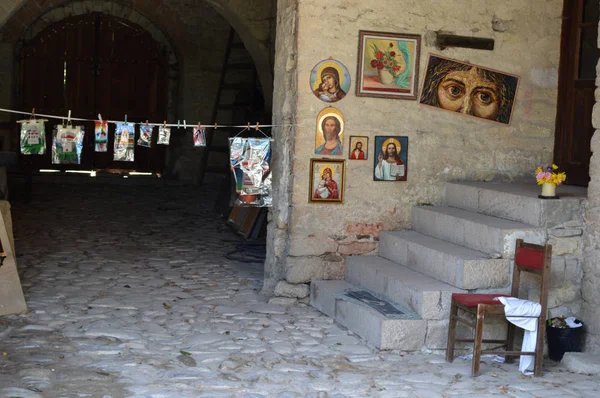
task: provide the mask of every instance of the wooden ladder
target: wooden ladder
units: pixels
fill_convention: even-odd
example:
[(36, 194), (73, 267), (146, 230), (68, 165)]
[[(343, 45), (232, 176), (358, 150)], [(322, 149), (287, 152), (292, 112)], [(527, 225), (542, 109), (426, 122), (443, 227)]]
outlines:
[[(257, 73), (253, 62), (239, 62), (235, 56), (244, 55), (251, 59), (243, 43), (232, 27), (230, 32), (219, 83), (218, 90), (212, 115), (212, 120), (219, 124), (230, 125), (245, 125), (254, 108), (255, 93), (257, 81)], [(229, 173), (229, 145), (228, 138), (236, 134), (237, 129), (229, 128), (220, 128), (216, 129), (208, 128), (206, 136), (206, 148), (202, 151), (198, 181), (199, 185), (203, 182), (206, 172)], [(242, 93), (245, 98), (238, 98)], [(239, 81), (241, 76), (243, 80)]]

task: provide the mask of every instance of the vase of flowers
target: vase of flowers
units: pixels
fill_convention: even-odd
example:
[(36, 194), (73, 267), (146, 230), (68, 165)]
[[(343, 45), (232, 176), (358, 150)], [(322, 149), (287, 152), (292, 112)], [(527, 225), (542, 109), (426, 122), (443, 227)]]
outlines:
[(557, 165), (553, 164), (551, 166), (542, 164), (535, 171), (537, 184), (542, 186), (542, 193), (538, 196), (543, 199), (557, 199), (558, 197), (556, 194), (556, 187), (561, 184), (566, 180), (566, 174), (563, 172), (559, 172)]
[(371, 67), (376, 68), (378, 72), (379, 79), (382, 84), (392, 84), (402, 69), (402, 67), (396, 57), (398, 54), (393, 50), (394, 43), (390, 42), (388, 49), (379, 49), (376, 44), (371, 45), (374, 57), (370, 62)]

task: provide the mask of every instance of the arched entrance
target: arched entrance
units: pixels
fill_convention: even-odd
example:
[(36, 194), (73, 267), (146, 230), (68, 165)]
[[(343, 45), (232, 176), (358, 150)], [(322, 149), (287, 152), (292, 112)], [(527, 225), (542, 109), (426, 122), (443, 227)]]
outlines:
[[(167, 116), (168, 99), (167, 75), (168, 55), (146, 30), (128, 20), (101, 13), (92, 13), (68, 18), (47, 27), (32, 39), (23, 44), (21, 57), (19, 102), (22, 109), (35, 108), (37, 112), (55, 115), (67, 115), (69, 110), (79, 117), (94, 120), (100, 112), (104, 119), (123, 120), (126, 114), (129, 121), (136, 122), (165, 120)], [(161, 171), (164, 165), (165, 147), (156, 145), (136, 151), (135, 162), (113, 162), (112, 144), (110, 140), (107, 153), (94, 153), (93, 123), (84, 123), (86, 131), (81, 167), (88, 169), (134, 169), (140, 171)], [(35, 169), (51, 167), (51, 154), (27, 159), (28, 166)], [(51, 142), (52, 131), (47, 131), (47, 142)]]

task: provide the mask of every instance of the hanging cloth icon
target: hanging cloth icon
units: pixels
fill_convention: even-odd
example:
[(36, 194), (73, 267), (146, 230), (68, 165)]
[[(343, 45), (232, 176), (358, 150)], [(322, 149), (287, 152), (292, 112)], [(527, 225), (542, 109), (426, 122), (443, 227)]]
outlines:
[(199, 127), (194, 127), (193, 132), (194, 147), (205, 147), (206, 145), (206, 132), (205, 128), (198, 126)]
[(46, 141), (44, 120), (29, 119), (21, 122), (20, 145), (21, 153), (24, 155), (42, 155), (46, 153)]
[(154, 125), (146, 124), (140, 124), (140, 136), (137, 141), (137, 145), (150, 148), (152, 144), (153, 126)]
[(235, 137), (230, 139), (230, 163), (235, 183), (236, 191), (238, 197), (234, 204), (238, 206), (266, 207), (270, 207), (272, 203), (272, 191), (270, 162), (271, 154), (271, 140), (268, 138), (247, 138)]
[(122, 161), (133, 162), (134, 160), (135, 127), (133, 123), (119, 122), (116, 127), (114, 145), (114, 161)]
[(171, 131), (170, 133), (170, 128), (165, 126), (161, 126), (159, 129), (159, 133), (158, 140), (157, 144), (164, 145), (169, 145), (170, 137)]
[(84, 130), (83, 126), (67, 126), (57, 125), (53, 131), (52, 154), (52, 164), (80, 164), (84, 137)]
[(107, 152), (108, 140), (108, 121), (95, 121), (95, 152)]

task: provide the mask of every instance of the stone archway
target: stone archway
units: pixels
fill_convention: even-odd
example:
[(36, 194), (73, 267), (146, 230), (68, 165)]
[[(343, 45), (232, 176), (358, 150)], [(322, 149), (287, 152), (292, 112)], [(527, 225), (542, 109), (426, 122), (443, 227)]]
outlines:
[[(167, 101), (167, 116), (170, 120), (175, 118), (178, 99), (179, 84), (180, 78), (180, 67), (177, 54), (175, 49), (162, 31), (146, 17), (134, 9), (122, 5), (116, 2), (109, 1), (102, 3), (94, 2), (92, 7), (89, 1), (84, 0), (80, 1), (74, 1), (52, 9), (38, 17), (22, 34), (17, 42), (15, 50), (16, 59), (20, 58), (19, 56), (23, 42), (27, 42), (32, 40), (41, 32), (50, 26), (63, 20), (66, 18), (85, 15), (94, 12), (100, 12), (104, 14), (125, 19), (142, 27), (148, 32), (159, 45), (160, 49), (167, 57), (168, 70), (167, 74), (168, 78), (167, 87), (168, 96)], [(106, 4), (117, 5), (117, 7), (106, 7)]]
[[(171, 43), (176, 56), (180, 59), (189, 51), (194, 51), (193, 38), (188, 35), (176, 12), (161, 0), (149, 0), (141, 2), (133, 0), (111, 0), (105, 1), (83, 0), (56, 0), (52, 2), (41, 2), (30, 0), (14, 1), (12, 6), (0, 11), (0, 42), (14, 43), (23, 37), (32, 25), (37, 25), (39, 20), (47, 18), (59, 20), (69, 15), (78, 15), (91, 12), (101, 12), (118, 17), (132, 20), (150, 31), (156, 38), (165, 37)], [(239, 34), (253, 59), (262, 85), (266, 108), (270, 108), (272, 103), (273, 76), (269, 43), (272, 38), (270, 34), (272, 28), (271, 22), (275, 2), (248, 2), (244, 0), (203, 0), (218, 12)], [(44, 21), (39, 21), (42, 26)]]

